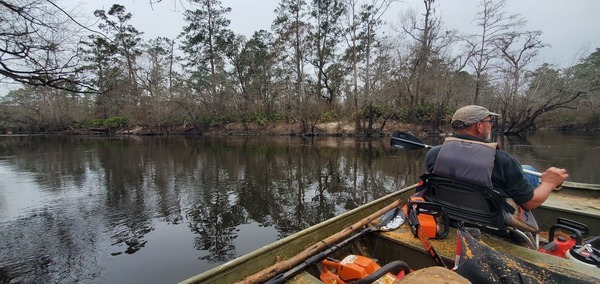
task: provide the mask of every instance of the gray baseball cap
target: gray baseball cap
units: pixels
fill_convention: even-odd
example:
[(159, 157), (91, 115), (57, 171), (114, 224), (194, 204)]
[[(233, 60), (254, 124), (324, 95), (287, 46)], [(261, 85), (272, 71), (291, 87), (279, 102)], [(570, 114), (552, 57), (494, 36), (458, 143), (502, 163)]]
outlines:
[(452, 128), (459, 129), (475, 124), (483, 119), (488, 116), (501, 116), (497, 113), (491, 112), (487, 109), (481, 106), (475, 105), (469, 105), (460, 108), (455, 112), (452, 118), (452, 123), (451, 121)]

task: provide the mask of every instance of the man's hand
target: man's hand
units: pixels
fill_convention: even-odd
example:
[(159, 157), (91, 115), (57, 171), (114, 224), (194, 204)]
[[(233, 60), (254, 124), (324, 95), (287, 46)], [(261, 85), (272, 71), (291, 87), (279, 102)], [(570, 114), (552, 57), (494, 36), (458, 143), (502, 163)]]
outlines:
[(546, 183), (550, 185), (556, 190), (560, 190), (560, 186), (569, 176), (566, 169), (553, 167), (549, 167), (544, 173), (542, 173), (541, 179), (541, 183)]
[(543, 172), (541, 178), (541, 182), (535, 190), (532, 199), (524, 203), (520, 204), (522, 208), (529, 210), (533, 210), (542, 204), (548, 197), (552, 191), (556, 190), (560, 190), (560, 186), (569, 176), (566, 169), (552, 167)]

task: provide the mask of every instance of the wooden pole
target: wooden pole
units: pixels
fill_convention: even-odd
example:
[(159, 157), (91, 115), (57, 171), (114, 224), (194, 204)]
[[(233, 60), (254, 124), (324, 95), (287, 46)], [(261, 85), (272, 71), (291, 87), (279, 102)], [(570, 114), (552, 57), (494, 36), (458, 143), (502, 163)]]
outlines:
[(289, 259), (277, 263), (254, 274), (247, 277), (238, 283), (262, 283), (279, 274), (286, 271), (299, 264), (306, 259), (316, 254), (330, 246), (335, 244), (346, 238), (359, 229), (367, 225), (387, 212), (402, 204), (399, 199), (356, 223), (333, 235), (309, 247), (300, 253)]

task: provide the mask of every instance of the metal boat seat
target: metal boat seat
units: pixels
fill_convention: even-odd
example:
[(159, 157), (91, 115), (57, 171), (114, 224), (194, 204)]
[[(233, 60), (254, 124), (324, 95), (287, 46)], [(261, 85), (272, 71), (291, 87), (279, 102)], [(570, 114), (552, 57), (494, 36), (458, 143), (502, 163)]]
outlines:
[(424, 198), (428, 201), (441, 204), (453, 222), (454, 226), (458, 226), (467, 224), (496, 231), (502, 236), (508, 237), (511, 232), (527, 242), (528, 247), (537, 250), (538, 246), (537, 238), (530, 232), (525, 232), (507, 224), (504, 219), (505, 211), (507, 206), (505, 196), (495, 189), (451, 179), (436, 175), (430, 175), (425, 182), (425, 189)]

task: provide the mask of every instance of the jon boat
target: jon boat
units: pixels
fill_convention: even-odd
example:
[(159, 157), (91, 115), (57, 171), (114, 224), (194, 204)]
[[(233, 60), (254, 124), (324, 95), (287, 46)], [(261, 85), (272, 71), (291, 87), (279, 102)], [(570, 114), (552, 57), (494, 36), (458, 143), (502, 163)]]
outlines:
[[(381, 265), (398, 260), (405, 261), (413, 270), (432, 266), (436, 264), (418, 239), (412, 233), (407, 223), (394, 230), (385, 232), (366, 232), (365, 227), (393, 208), (403, 205), (414, 192), (416, 185), (405, 188), (308, 228), (222, 265), (185, 280), (180, 283), (263, 283), (282, 273), (294, 268), (299, 271), (286, 283), (320, 283), (319, 276), (320, 261), (314, 261), (309, 258), (338, 243), (360, 234), (355, 240), (328, 256), (341, 260), (345, 255), (356, 254), (370, 257), (378, 260)], [(540, 224), (553, 224), (558, 216), (566, 218), (589, 225), (589, 235), (600, 235), (600, 209), (598, 203), (600, 196), (600, 185), (565, 182), (561, 191), (554, 192), (544, 204), (533, 212)], [(490, 247), (500, 252), (515, 256), (530, 263), (556, 271), (572, 271), (595, 278), (600, 282), (600, 269), (586, 264), (536, 251), (492, 235), (482, 234), (481, 240)], [(455, 229), (452, 229), (445, 239), (431, 239), (430, 242), (450, 269), (454, 266), (457, 239)]]

